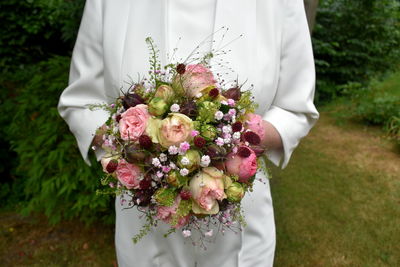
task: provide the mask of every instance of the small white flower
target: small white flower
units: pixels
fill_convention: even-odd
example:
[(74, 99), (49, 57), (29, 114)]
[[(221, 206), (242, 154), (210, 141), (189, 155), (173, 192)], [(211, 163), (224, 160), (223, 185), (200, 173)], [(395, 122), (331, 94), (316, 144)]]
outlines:
[(180, 162), (181, 162), (182, 165), (187, 165), (191, 162), (190, 161), (187, 157), (183, 157)]
[(156, 174), (158, 178), (161, 178), (165, 175), (160, 171), (158, 171)]
[(191, 236), (191, 231), (189, 230), (183, 230), (182, 233), (182, 235), (186, 238)]
[(224, 115), (223, 112), (219, 111), (218, 111), (214, 114), (215, 118), (215, 119), (220, 120), (222, 119)]
[(188, 169), (184, 168), (180, 170), (180, 174), (183, 176), (185, 176), (189, 174), (189, 173)]
[(152, 159), (152, 163), (155, 167), (159, 167), (161, 164), (159, 159), (158, 158), (154, 158)]
[(213, 229), (211, 229), (205, 233), (205, 236), (211, 237), (213, 234)]
[(231, 141), (231, 138), (224, 138), (223, 140), (225, 144), (227, 144), (231, 143), (232, 139)]
[(211, 160), (209, 156), (207, 155), (203, 155), (201, 158), (200, 166), (203, 167), (208, 167), (209, 163), (210, 165)]
[(112, 131), (114, 133), (112, 134), (117, 134), (119, 132), (119, 128), (118, 127), (114, 127)]
[(194, 96), (197, 98), (198, 98), (202, 97), (202, 93), (199, 93)]
[(176, 167), (175, 163), (171, 162), (170, 162), (169, 166), (173, 169), (176, 169)]
[(231, 137), (235, 140), (239, 140), (241, 136), (241, 133), (240, 132), (236, 132), (232, 134), (234, 135)]
[(232, 132), (232, 128), (231, 125), (226, 125), (222, 127), (222, 132), (225, 133), (231, 133)]
[(169, 154), (174, 155), (176, 155), (177, 154), (179, 150), (178, 147), (174, 146), (170, 146), (168, 149)]
[(224, 141), (223, 138), (219, 137), (215, 140), (215, 143), (219, 146), (223, 146), (224, 145)]
[(236, 109), (229, 109), (228, 114), (231, 116), (235, 116), (236, 114)]
[(172, 113), (173, 112), (178, 112), (180, 110), (180, 106), (179, 105), (175, 103), (176, 104), (171, 105), (170, 109)]
[(221, 104), (226, 105), (228, 105), (228, 102), (224, 100), (223, 101), (222, 99)]
[(167, 161), (168, 158), (166, 154), (162, 153), (159, 155), (159, 158), (162, 163), (163, 162)]

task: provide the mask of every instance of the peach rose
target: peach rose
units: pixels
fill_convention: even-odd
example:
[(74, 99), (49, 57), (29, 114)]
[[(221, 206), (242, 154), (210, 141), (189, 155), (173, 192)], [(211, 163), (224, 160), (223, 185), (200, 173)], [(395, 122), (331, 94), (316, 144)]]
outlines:
[(190, 118), (183, 114), (177, 113), (171, 113), (168, 117), (162, 120), (160, 124), (160, 129), (158, 132), (158, 141), (163, 147), (167, 148), (173, 145), (177, 146), (184, 141), (188, 141), (192, 138), (191, 133), (193, 130), (193, 122)]
[(193, 212), (197, 214), (215, 214), (219, 212), (219, 205), (217, 200), (223, 200), (226, 196), (224, 189), (224, 176), (225, 176), (223, 172), (214, 167), (206, 167), (208, 168), (203, 168), (201, 172), (197, 173), (190, 181), (189, 185), (193, 200), (194, 200), (192, 208)]
[[(169, 207), (170, 206), (158, 206), (157, 209), (157, 218), (158, 218), (169, 224), (170, 224), (173, 218), (176, 214), (177, 210), (181, 200), (181, 197), (178, 195), (173, 205)], [(180, 228), (188, 223), (190, 215), (180, 217), (175, 225), (172, 225), (173, 228)]]
[(116, 172), (118, 180), (127, 188), (130, 189), (138, 189), (139, 187), (140, 182), (143, 178), (143, 174), (141, 170), (138, 166), (129, 163), (122, 159), (119, 163)]
[[(257, 158), (255, 152), (251, 149), (244, 146), (239, 148), (238, 153), (231, 153), (227, 155), (227, 159), (225, 163), (226, 168), (229, 173), (235, 175), (239, 176), (239, 182), (247, 182), (249, 178), (250, 178), (256, 173), (257, 169)], [(247, 151), (241, 152), (242, 149)]]
[(133, 107), (131, 107), (123, 113), (121, 114), (121, 118), (119, 122), (119, 129), (122, 139), (135, 141), (142, 135), (146, 128), (148, 120), (150, 116), (148, 112), (148, 105), (140, 104)]
[(257, 114), (249, 113), (251, 114), (247, 114), (245, 119), (245, 123), (244, 127), (258, 134), (261, 140), (264, 140), (265, 135), (265, 131), (264, 124), (263, 120), (261, 116)]
[(184, 74), (180, 76), (181, 85), (188, 96), (193, 97), (202, 92), (206, 88), (212, 86), (212, 87), (216, 85), (216, 80), (215, 80), (212, 72), (202, 64), (193, 64), (187, 66)]

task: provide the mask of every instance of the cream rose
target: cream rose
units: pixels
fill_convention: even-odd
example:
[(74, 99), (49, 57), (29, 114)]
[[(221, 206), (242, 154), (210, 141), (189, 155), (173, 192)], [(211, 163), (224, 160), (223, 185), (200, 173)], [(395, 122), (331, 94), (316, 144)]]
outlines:
[(192, 209), (195, 214), (215, 214), (219, 212), (219, 206), (217, 200), (222, 200), (227, 197), (224, 191), (224, 176), (223, 172), (214, 167), (206, 167), (208, 168), (203, 168), (201, 172), (197, 173), (191, 180), (189, 185), (193, 200), (193, 204)]
[(194, 129), (193, 122), (190, 118), (185, 115), (178, 113), (171, 113), (168, 117), (162, 120), (160, 124), (160, 129), (158, 132), (158, 141), (163, 147), (167, 148), (173, 145), (177, 146), (181, 143), (185, 141), (189, 141), (192, 137), (191, 138), (191, 133)]

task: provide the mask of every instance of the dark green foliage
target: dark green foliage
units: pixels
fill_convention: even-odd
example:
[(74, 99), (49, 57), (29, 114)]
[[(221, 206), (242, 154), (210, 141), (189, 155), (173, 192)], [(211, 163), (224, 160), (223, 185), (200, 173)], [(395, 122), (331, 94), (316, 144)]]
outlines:
[(353, 82), (366, 83), (370, 78), (385, 72), (396, 66), (400, 60), (400, 19), (399, 2), (395, 0), (323, 0), (320, 5), (317, 17), (317, 22), (313, 36), (313, 42), (317, 71), (317, 91), (319, 100), (325, 101), (343, 93), (343, 86), (337, 86)]
[(18, 66), (35, 62), (46, 59), (53, 54), (64, 55), (68, 55), (73, 45), (80, 20), (84, 3), (84, 0), (76, 0), (72, 1), (62, 0), (1, 0), (0, 21), (2, 26), (0, 29), (0, 67), (2, 70), (7, 69), (15, 70)]
[(75, 139), (71, 134), (66, 124), (60, 117), (56, 108), (60, 94), (67, 84), (69, 57), (54, 57), (49, 60), (36, 65), (27, 71), (31, 71), (31, 79), (20, 87), (17, 98), (9, 100), (14, 102), (15, 109), (8, 116), (12, 116), (12, 121), (7, 130), (7, 135), (11, 141), (12, 147), (18, 155), (18, 165), (17, 170), (18, 178), (16, 182), (24, 184), (23, 192), (17, 192), (26, 196), (27, 204), (23, 206), (23, 212), (44, 212), (53, 223), (63, 219), (77, 217), (88, 222), (101, 219), (111, 219), (112, 210), (111, 197), (107, 196), (98, 196), (94, 193), (99, 186), (102, 173), (98, 163), (92, 160), (93, 169), (86, 165), (80, 156)]
[(377, 83), (372, 83), (368, 89), (356, 99), (357, 105), (357, 114), (364, 120), (372, 124), (383, 125), (387, 132), (395, 138), (400, 143), (400, 72), (396, 72), (383, 82)]

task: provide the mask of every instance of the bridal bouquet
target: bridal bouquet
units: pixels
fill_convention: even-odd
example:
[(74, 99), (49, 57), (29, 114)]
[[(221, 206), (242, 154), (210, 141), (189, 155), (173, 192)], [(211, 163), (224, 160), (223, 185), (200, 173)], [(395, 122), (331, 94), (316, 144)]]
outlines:
[(102, 184), (109, 186), (103, 191), (120, 194), (124, 207), (136, 207), (146, 215), (147, 223), (144, 227), (133, 239), (135, 243), (161, 221), (170, 225), (170, 231), (165, 235), (180, 230), (185, 237), (191, 237), (193, 230), (199, 230), (202, 237), (213, 236), (213, 230), (206, 225), (218, 224), (221, 232), (245, 224), (241, 208), (241, 201), (245, 194), (251, 191), (257, 169), (261, 167), (261, 160), (264, 150), (260, 143), (265, 136), (261, 117), (253, 113), (256, 107), (250, 90), (243, 90), (239, 84), (225, 88), (223, 81), (218, 80), (221, 75), (212, 72), (209, 64), (210, 54), (206, 55), (195, 62), (189, 63), (171, 64), (162, 68), (158, 60), (158, 52), (152, 40), (146, 39), (151, 51), (149, 77), (130, 84), (130, 88), (112, 104), (92, 105), (91, 108), (105, 108), (111, 115), (104, 126), (98, 130), (98, 134), (102, 134), (104, 142), (102, 147), (106, 152), (101, 161), (105, 175), (102, 179)]

